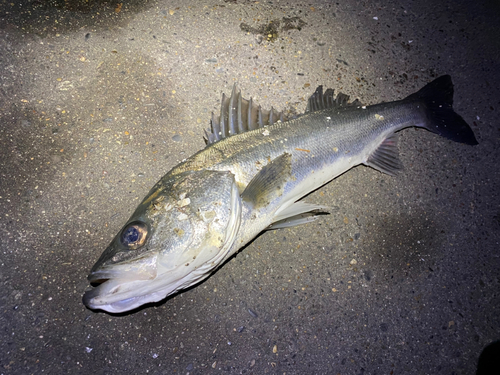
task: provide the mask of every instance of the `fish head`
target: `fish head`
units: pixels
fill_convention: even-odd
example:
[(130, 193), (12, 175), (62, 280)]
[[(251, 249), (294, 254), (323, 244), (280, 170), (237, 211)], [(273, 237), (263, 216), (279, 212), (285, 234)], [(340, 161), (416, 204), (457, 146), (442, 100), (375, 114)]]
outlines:
[(241, 218), (241, 201), (237, 185), (232, 172), (200, 170), (181, 173), (174, 176), (168, 174), (158, 182), (110, 244), (93, 267), (88, 277), (90, 283), (99, 285), (84, 293), (83, 303), (90, 308), (116, 313), (128, 311), (147, 303), (159, 301), (179, 290), (184, 289), (206, 278), (227, 256), (239, 229)]

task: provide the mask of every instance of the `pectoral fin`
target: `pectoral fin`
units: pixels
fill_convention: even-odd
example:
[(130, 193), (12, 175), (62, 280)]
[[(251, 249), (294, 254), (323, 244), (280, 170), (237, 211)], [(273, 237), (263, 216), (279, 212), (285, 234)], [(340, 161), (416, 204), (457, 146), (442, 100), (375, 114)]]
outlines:
[(286, 183), (291, 179), (291, 153), (283, 153), (283, 154), (271, 161), (256, 174), (247, 186), (241, 195), (242, 200), (252, 205), (254, 209), (257, 209), (268, 206), (275, 198), (277, 198), (283, 194)]
[[(243, 201), (251, 205), (255, 211), (268, 206), (272, 203), (274, 199), (278, 198), (283, 194), (287, 182), (291, 181), (291, 154), (284, 153), (262, 168), (257, 175), (255, 175), (241, 195)], [(301, 201), (297, 201), (277, 213), (272, 219), (273, 223), (266, 229), (277, 229), (290, 227), (314, 221), (317, 217), (318, 211), (324, 211), (328, 207), (308, 203)]]

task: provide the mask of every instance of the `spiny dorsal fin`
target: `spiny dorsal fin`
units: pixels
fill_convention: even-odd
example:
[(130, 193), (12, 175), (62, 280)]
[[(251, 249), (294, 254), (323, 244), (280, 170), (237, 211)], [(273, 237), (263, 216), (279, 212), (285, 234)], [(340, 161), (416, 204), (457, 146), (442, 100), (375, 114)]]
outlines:
[[(212, 112), (211, 125), (210, 129), (205, 130), (205, 142), (209, 145), (227, 137), (263, 127), (268, 125), (272, 125), (278, 121), (282, 122), (287, 121), (286, 116), (281, 112), (274, 109), (266, 110), (259, 105), (254, 104), (252, 97), (248, 100), (243, 98), (240, 91), (234, 83), (231, 96), (222, 95), (220, 113), (217, 117)], [(335, 98), (333, 89), (327, 89), (323, 94), (323, 86), (319, 86), (309, 99), (305, 113), (332, 108), (343, 108), (353, 106), (363, 106), (357, 99), (353, 103), (348, 103), (349, 96), (340, 92)]]
[(362, 105), (357, 98), (353, 103), (348, 103), (349, 97), (347, 94), (340, 93), (335, 97), (333, 89), (327, 89), (323, 94), (323, 87), (324, 86), (320, 85), (308, 100), (308, 104), (305, 113), (327, 109), (336, 108), (340, 108), (352, 106), (362, 106)]
[(240, 91), (234, 83), (231, 95), (228, 99), (224, 93), (222, 96), (220, 114), (216, 117), (212, 112), (211, 127), (209, 130), (205, 130), (206, 141), (207, 145), (211, 144), (233, 135), (242, 133), (276, 123), (278, 121), (286, 121), (284, 114), (272, 108), (269, 110), (262, 109), (260, 105), (254, 104), (252, 98), (249, 100), (243, 98)]

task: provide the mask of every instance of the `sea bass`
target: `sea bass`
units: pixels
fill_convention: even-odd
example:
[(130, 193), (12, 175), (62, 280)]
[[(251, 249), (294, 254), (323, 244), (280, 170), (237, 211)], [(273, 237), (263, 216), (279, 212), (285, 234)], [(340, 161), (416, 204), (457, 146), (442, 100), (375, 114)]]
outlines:
[(150, 191), (93, 267), (88, 277), (91, 284), (98, 285), (84, 293), (83, 302), (87, 307), (117, 313), (128, 311), (147, 303), (159, 301), (206, 278), (229, 258), (264, 230), (288, 227), (312, 221), (325, 207), (303, 202), (301, 198), (353, 167), (362, 164), (393, 176), (402, 166), (398, 158), (397, 131), (409, 127), (421, 127), (451, 140), (471, 145), (478, 143), (468, 124), (453, 109), (453, 86), (450, 76), (441, 76), (404, 100), (365, 106), (358, 102), (348, 103), (348, 96), (341, 93), (335, 96), (331, 88), (323, 92), (321, 85), (309, 99), (306, 113), (288, 121), (283, 114), (272, 109), (268, 111), (243, 98), (235, 85), (230, 98), (223, 96), (219, 118), (212, 115), (211, 130), (206, 133), (207, 147), (173, 168)]

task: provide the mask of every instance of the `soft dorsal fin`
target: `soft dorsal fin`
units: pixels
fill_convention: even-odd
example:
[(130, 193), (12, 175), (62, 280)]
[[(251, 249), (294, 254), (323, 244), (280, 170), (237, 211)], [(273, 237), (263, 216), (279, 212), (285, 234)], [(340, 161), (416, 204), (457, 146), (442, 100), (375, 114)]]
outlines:
[(234, 83), (230, 98), (222, 95), (220, 114), (216, 117), (212, 112), (211, 129), (205, 131), (207, 145), (211, 144), (233, 135), (242, 133), (276, 123), (278, 121), (287, 121), (283, 113), (274, 109), (266, 110), (259, 105), (254, 104), (252, 98), (249, 100), (243, 98), (240, 91)]
[(351, 106), (355, 106), (357, 107), (362, 106), (361, 102), (357, 98), (353, 103), (348, 103), (350, 97), (347, 95), (340, 92), (335, 98), (334, 89), (327, 89), (323, 94), (323, 86), (321, 85), (317, 87), (316, 91), (312, 94), (308, 100), (308, 104), (305, 113), (326, 109), (339, 108), (343, 108)]

